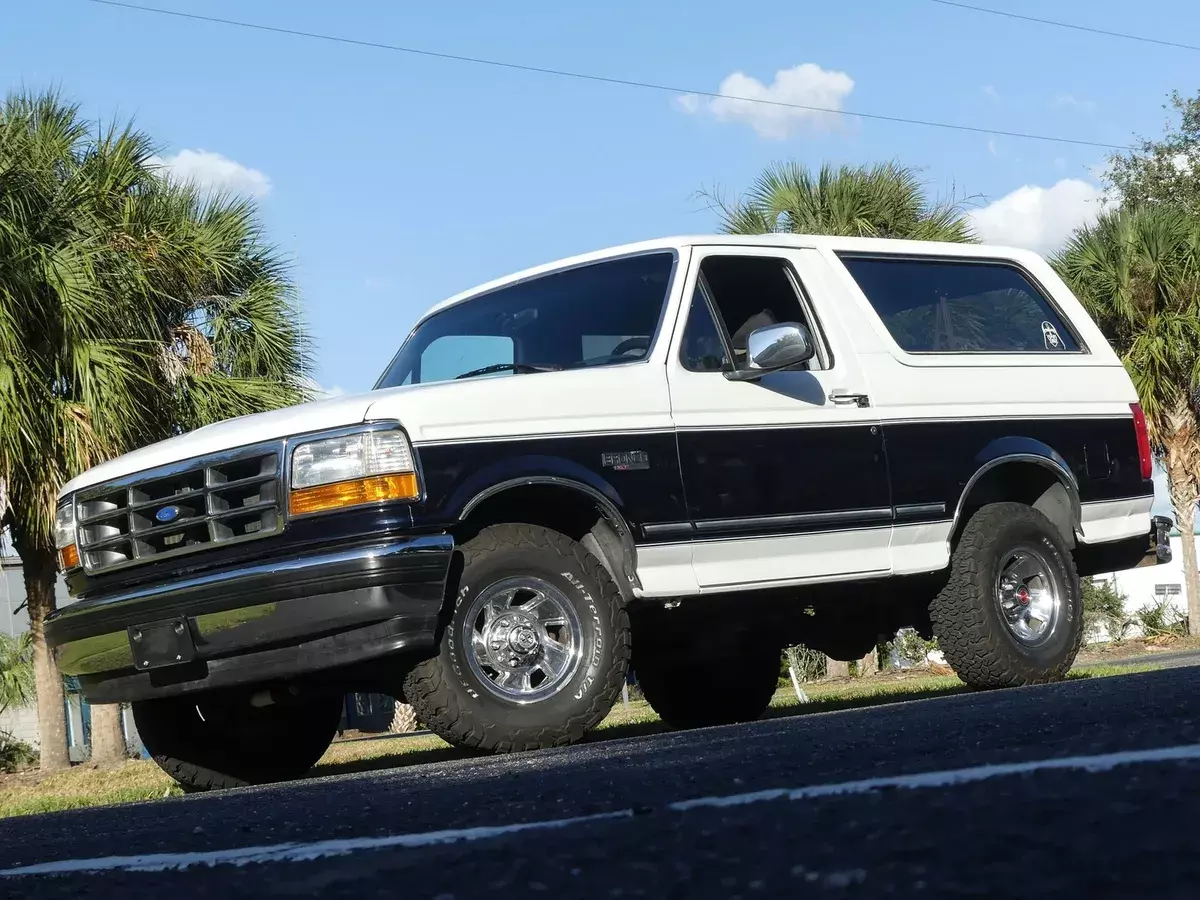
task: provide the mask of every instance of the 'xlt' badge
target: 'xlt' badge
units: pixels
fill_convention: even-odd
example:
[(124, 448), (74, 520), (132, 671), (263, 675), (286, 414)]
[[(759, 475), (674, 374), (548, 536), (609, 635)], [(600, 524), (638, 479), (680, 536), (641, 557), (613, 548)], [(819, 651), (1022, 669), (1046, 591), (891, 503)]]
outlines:
[(644, 451), (634, 450), (630, 451), (608, 452), (602, 453), (602, 467), (611, 468), (617, 471), (646, 470), (650, 467), (648, 454)]

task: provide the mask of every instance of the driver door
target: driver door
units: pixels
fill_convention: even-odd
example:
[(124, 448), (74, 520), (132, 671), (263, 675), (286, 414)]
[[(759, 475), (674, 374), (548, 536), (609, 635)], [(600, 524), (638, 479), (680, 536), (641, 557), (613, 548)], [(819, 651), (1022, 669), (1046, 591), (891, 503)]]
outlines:
[[(836, 317), (815, 308), (803, 285), (805, 250), (732, 247), (697, 249), (692, 258), (684, 296), (690, 304), (667, 361), (669, 390), (690, 524), (693, 570), (702, 591), (718, 591), (889, 573), (889, 548), (892, 514), (882, 432), (862, 369)], [(752, 383), (725, 379), (723, 368), (744, 365), (748, 332), (771, 322), (803, 322), (813, 336), (817, 355), (800, 369), (771, 373)]]

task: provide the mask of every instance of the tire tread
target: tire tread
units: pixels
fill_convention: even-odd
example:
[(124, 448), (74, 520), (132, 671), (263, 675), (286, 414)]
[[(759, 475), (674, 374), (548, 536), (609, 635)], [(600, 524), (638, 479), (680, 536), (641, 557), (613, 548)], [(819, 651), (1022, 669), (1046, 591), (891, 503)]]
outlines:
[[(994, 625), (987, 606), (992, 603), (992, 585), (985, 582), (981, 563), (991, 551), (990, 544), (995, 531), (1016, 520), (1054, 534), (1054, 527), (1043, 514), (1022, 503), (1002, 502), (983, 506), (969, 520), (952, 555), (950, 575), (947, 583), (931, 604), (930, 613), (939, 647), (958, 676), (973, 688), (984, 689), (1045, 683), (1062, 680), (1070, 669), (1082, 642), (1083, 630), (1080, 622), (1075, 622), (1071, 645), (1061, 662), (1050, 668), (1037, 667), (1022, 659), (1008, 638)], [(1077, 585), (1078, 577), (1073, 557), (1069, 552), (1060, 552), (1069, 582)]]

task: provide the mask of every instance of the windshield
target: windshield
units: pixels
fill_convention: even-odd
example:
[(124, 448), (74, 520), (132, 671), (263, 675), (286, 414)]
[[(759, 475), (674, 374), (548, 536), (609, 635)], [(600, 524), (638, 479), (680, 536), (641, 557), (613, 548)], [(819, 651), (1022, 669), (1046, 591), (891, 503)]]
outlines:
[(620, 364), (644, 359), (648, 354), (660, 321), (675, 260), (674, 253), (665, 252), (614, 259), (557, 272), (502, 288), (447, 308), (420, 323), (378, 383), (376, 389), (470, 377), (491, 377)]

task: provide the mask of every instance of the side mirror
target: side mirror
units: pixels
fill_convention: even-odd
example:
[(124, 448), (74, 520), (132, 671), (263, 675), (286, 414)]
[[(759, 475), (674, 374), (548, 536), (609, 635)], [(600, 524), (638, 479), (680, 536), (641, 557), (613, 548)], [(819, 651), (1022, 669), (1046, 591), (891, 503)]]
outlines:
[(757, 329), (749, 334), (747, 344), (747, 368), (739, 369), (725, 373), (727, 378), (734, 381), (746, 381), (755, 380), (770, 372), (791, 368), (807, 361), (815, 356), (815, 346), (809, 331), (804, 324), (791, 322), (772, 325)]

